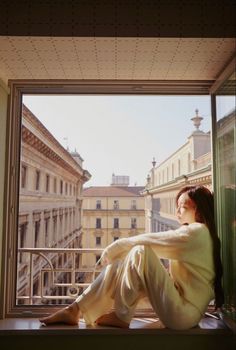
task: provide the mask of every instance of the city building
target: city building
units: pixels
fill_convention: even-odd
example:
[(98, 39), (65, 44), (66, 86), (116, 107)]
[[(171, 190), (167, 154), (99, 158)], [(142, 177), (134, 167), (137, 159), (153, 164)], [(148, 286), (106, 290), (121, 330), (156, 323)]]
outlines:
[[(122, 238), (144, 233), (145, 227), (145, 221), (144, 198), (140, 193), (145, 188), (140, 186), (125, 186), (119, 183), (119, 186), (115, 186), (114, 183), (115, 179), (113, 174), (111, 186), (85, 188), (82, 193), (83, 199), (83, 224), (82, 247), (85, 248), (104, 248), (115, 240)], [(84, 267), (93, 267), (100, 256), (93, 254), (85, 255), (82, 259), (82, 263)], [(124, 177), (126, 185), (129, 181), (128, 177)], [(121, 178), (117, 179), (120, 183)]]
[(195, 129), (188, 138), (186, 142), (172, 154), (160, 164), (156, 167), (156, 162), (154, 158), (152, 163), (153, 167), (147, 177), (147, 184), (143, 193), (145, 196), (145, 227), (147, 232), (153, 232), (164, 231), (170, 229), (176, 229), (179, 225), (175, 217), (176, 209), (175, 197), (178, 191), (185, 185), (190, 185), (201, 184), (211, 189), (212, 185), (211, 137), (210, 132), (205, 132), (199, 129), (201, 122), (203, 118), (198, 115), (198, 110), (195, 110), (196, 115), (191, 119), (194, 123)]
[[(20, 248), (79, 248), (81, 244), (82, 209), (82, 192), (83, 184), (89, 180), (90, 176), (89, 172), (83, 169), (83, 161), (78, 152), (71, 153), (63, 148), (56, 139), (27, 107), (23, 104), (22, 113), (22, 131), (19, 194), (18, 235), (18, 258), (17, 303), (29, 303), (29, 292), (30, 256), (28, 252), (21, 252)], [(34, 265), (38, 262), (38, 268), (34, 269), (33, 280), (33, 294), (36, 296), (40, 294), (39, 291), (41, 283), (39, 271), (47, 264), (47, 261), (40, 259), (38, 255), (33, 254)], [(55, 254), (50, 256), (50, 260), (54, 268), (65, 268), (70, 262), (71, 258), (66, 254), (59, 255)], [(49, 275), (45, 273), (43, 282), (44, 294), (52, 294), (56, 293), (54, 286), (50, 289)], [(60, 272), (60, 281), (64, 278)], [(33, 302), (38, 302), (36, 298)]]

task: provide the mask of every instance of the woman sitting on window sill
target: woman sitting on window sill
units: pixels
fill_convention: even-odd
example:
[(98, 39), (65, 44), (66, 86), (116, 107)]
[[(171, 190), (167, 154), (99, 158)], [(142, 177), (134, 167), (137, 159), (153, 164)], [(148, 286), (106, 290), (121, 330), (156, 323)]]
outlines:
[[(188, 329), (197, 325), (204, 314), (210, 301), (215, 299), (215, 308), (221, 307), (224, 298), (221, 284), (222, 270), (220, 255), (220, 242), (216, 232), (214, 221), (214, 206), (212, 193), (206, 188), (202, 186), (186, 186), (176, 196), (177, 212), (177, 217), (181, 225), (179, 229), (155, 233), (147, 233), (128, 238), (118, 239), (105, 249), (101, 257), (101, 264), (106, 266), (97, 278), (72, 304), (47, 317), (39, 320), (46, 325), (60, 323), (74, 325), (78, 324), (79, 318), (82, 315), (87, 325), (98, 325), (128, 328), (135, 311), (138, 301), (144, 296), (148, 296), (152, 306), (163, 324), (167, 327), (173, 329)], [(169, 259), (169, 274), (159, 259)]]

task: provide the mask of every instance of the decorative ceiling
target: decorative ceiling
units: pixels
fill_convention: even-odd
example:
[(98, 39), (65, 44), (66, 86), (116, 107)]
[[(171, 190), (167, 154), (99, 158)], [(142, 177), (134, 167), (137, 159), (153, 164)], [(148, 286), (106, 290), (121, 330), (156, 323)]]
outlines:
[(100, 37), (64, 37), (0, 36), (0, 77), (6, 84), (9, 79), (80, 79), (85, 80), (89, 79), (98, 80), (144, 80), (148, 81), (157, 80), (215, 80), (232, 57), (235, 52), (235, 38), (152, 38)]

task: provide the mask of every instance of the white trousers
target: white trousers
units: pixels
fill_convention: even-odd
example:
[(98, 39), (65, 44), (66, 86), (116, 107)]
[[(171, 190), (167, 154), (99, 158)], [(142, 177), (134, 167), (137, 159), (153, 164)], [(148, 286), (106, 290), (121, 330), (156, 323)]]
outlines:
[(148, 297), (153, 308), (164, 325), (169, 328), (176, 329), (187, 329), (197, 325), (202, 316), (199, 310), (193, 305), (182, 298), (174, 285), (174, 282), (150, 246), (137, 246), (132, 248), (123, 261), (117, 261), (111, 264), (107, 265), (97, 278), (76, 300), (87, 324), (92, 326), (98, 317), (110, 311), (113, 306), (117, 317), (129, 324), (134, 314), (137, 303), (145, 295)]

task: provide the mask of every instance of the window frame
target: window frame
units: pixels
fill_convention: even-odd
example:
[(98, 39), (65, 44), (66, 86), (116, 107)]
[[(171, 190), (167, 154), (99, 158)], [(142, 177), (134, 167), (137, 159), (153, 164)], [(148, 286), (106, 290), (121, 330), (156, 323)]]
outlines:
[(21, 189), (26, 190), (27, 190), (27, 176), (28, 170), (27, 165), (26, 165), (23, 163), (22, 162), (21, 169)]
[(101, 246), (102, 242), (102, 240), (101, 236), (96, 236), (95, 239), (95, 245), (97, 246)]
[(129, 218), (131, 219), (130, 225), (131, 223), (131, 229), (137, 229), (137, 219), (138, 218), (134, 217)]
[(41, 171), (38, 169), (36, 169), (35, 172), (35, 191), (40, 191), (41, 179)]
[(102, 229), (102, 218), (97, 218), (96, 216), (96, 220), (95, 227), (97, 229)]
[(119, 200), (113, 200), (113, 210), (119, 210), (120, 209), (119, 206)]
[[(217, 96), (221, 95), (220, 91), (224, 86), (224, 85), (232, 74), (235, 74), (236, 60), (236, 54), (226, 67), (221, 73), (218, 78), (212, 86), (210, 90), (211, 99), (212, 121), (212, 133), (213, 137), (212, 144), (213, 144), (212, 151), (212, 159), (213, 175), (213, 187), (215, 194), (216, 199), (214, 203), (215, 207), (215, 213), (223, 214), (221, 209), (220, 204), (222, 200), (222, 193), (219, 187), (219, 179), (220, 177), (218, 171), (218, 161), (217, 138), (218, 133), (217, 130), (217, 113), (218, 115), (217, 106)], [(231, 320), (235, 321), (236, 315), (235, 309), (232, 301), (231, 290), (229, 290), (228, 285), (224, 286), (225, 279), (229, 277), (228, 272), (228, 262), (224, 263), (224, 258), (228, 259), (227, 258), (229, 254), (226, 243), (224, 239), (225, 226), (222, 231), (222, 223), (221, 225), (222, 218), (219, 214), (216, 217), (216, 226), (219, 237), (221, 241), (221, 256), (223, 264), (223, 282), (225, 301), (224, 305), (222, 307), (222, 315), (225, 322), (230, 328)]]
[(50, 175), (47, 173), (46, 172), (45, 178), (46, 182), (45, 180), (45, 191), (48, 195), (50, 192)]
[(120, 228), (120, 222), (119, 218), (115, 217), (114, 219), (113, 217), (113, 229), (117, 230), (118, 229)]
[(96, 200), (96, 210), (101, 210), (102, 209), (102, 205), (101, 200)]
[(2, 318), (13, 317), (20, 317), (28, 315), (30, 317), (38, 317), (59, 308), (52, 305), (48, 306), (34, 305), (29, 306), (15, 305), (17, 248), (18, 244), (17, 236), (18, 228), (18, 208), (20, 161), (21, 129), (22, 99), (23, 95), (32, 94), (79, 94), (114, 95), (118, 94), (131, 95), (209, 95), (209, 90), (214, 82), (206, 80), (198, 81), (129, 81), (107, 80), (99, 81), (93, 80), (89, 81), (73, 80), (9, 80), (9, 86), (10, 92), (8, 104), (8, 109), (6, 139), (7, 140), (6, 147), (7, 152), (6, 161), (4, 204), (3, 242), (2, 273), (2, 304), (0, 307), (0, 315)]

